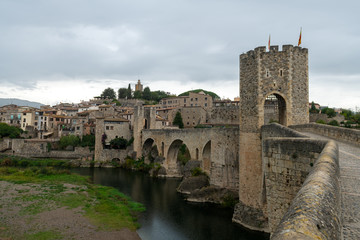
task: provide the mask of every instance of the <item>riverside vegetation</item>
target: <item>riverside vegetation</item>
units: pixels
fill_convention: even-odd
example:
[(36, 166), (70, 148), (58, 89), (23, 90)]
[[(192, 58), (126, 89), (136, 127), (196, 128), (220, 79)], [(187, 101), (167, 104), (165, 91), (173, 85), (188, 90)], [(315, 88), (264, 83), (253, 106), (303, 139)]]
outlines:
[[(114, 188), (91, 184), (88, 177), (73, 174), (67, 169), (54, 168), (54, 166), (66, 166), (66, 162), (57, 160), (34, 160), (4, 156), (0, 157), (0, 182), (2, 190), (0, 198), (0, 239), (6, 238), (13, 239), (76, 239), (78, 235), (82, 236), (91, 235), (88, 239), (94, 239), (97, 233), (104, 237), (108, 233), (113, 234), (124, 229), (136, 230), (139, 226), (137, 219), (138, 214), (146, 209), (143, 205), (134, 201)], [(56, 213), (62, 215), (56, 220)], [(131, 232), (126, 234), (138, 236)], [(131, 236), (128, 239), (139, 239)], [(76, 223), (81, 225), (76, 228)], [(75, 219), (79, 220), (72, 224)]]

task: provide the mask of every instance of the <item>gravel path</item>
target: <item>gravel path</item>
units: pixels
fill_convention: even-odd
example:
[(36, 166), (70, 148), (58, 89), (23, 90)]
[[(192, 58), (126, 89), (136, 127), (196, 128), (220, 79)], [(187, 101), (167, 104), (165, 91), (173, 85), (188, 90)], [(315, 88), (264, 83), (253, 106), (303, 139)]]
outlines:
[[(343, 238), (351, 240), (360, 239), (360, 148), (349, 144), (338, 141), (336, 141), (339, 146), (340, 179), (341, 183), (342, 197), (343, 230)], [(318, 139), (330, 140), (331, 139), (316, 134), (305, 132), (303, 133), (310, 137)]]
[[(79, 208), (70, 209), (65, 207), (58, 207), (50, 200), (44, 205), (39, 206), (36, 199), (41, 196), (52, 190), (47, 187), (39, 184), (25, 183), (27, 184), (16, 184), (4, 181), (0, 181), (0, 240), (33, 239), (92, 239), (97, 240), (101, 239), (108, 240), (139, 240), (140, 238), (137, 233), (124, 228), (120, 231), (102, 231), (92, 224), (83, 215), (83, 211)], [(58, 194), (64, 194), (75, 193), (70, 184), (63, 186), (68, 189)]]

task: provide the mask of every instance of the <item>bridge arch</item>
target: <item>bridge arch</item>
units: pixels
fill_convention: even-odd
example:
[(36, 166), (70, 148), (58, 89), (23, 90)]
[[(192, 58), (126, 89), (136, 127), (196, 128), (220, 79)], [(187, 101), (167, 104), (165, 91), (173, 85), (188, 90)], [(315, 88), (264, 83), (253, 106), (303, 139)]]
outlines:
[(205, 145), (203, 149), (202, 155), (203, 161), (202, 166), (203, 164), (203, 169), (206, 173), (210, 174), (211, 162), (211, 140), (205, 144)]
[(143, 145), (142, 150), (142, 156), (144, 156), (146, 162), (152, 162), (155, 157), (159, 155), (159, 153), (156, 145), (154, 139), (150, 138), (146, 139)]
[(286, 97), (284, 97), (282, 93), (276, 92), (270, 92), (270, 93), (266, 95), (262, 102), (263, 110), (263, 122), (264, 124), (268, 124), (274, 121), (286, 126), (287, 126), (287, 105)]
[(176, 175), (180, 176), (181, 174), (181, 164), (178, 160), (178, 154), (181, 147), (184, 143), (186, 146), (186, 144), (183, 140), (179, 139), (175, 139), (170, 145), (168, 149), (166, 160), (166, 161), (168, 168), (168, 173), (171, 175)]

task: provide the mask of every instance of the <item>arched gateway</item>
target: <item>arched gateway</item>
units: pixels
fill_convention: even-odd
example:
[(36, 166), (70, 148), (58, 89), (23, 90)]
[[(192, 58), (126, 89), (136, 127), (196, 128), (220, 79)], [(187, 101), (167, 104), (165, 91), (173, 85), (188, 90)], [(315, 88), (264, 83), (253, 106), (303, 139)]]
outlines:
[(262, 125), (268, 123), (272, 120), (284, 125), (304, 124), (309, 122), (308, 107), (309, 98), (308, 91), (308, 50), (304, 48), (294, 47), (291, 45), (283, 45), (282, 51), (278, 51), (278, 46), (271, 46), (270, 51), (266, 52), (266, 47), (259, 47), (240, 56), (240, 138), (239, 151), (240, 155), (239, 172), (239, 203), (236, 208), (233, 220), (251, 229), (263, 231), (268, 231), (266, 211), (266, 202), (262, 164), (261, 141), (260, 130)]

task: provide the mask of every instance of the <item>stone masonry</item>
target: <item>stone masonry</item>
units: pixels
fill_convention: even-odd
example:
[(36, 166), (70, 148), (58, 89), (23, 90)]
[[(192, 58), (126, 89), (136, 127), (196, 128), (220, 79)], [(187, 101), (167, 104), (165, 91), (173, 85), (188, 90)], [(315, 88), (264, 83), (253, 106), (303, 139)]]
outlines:
[[(275, 95), (279, 102), (278, 109), (280, 123), (286, 126), (294, 124), (304, 124), (309, 122), (308, 103), (308, 50), (304, 48), (296, 47), (289, 45), (283, 45), (282, 51), (278, 51), (278, 46), (271, 46), (269, 53), (264, 46), (240, 55), (240, 156), (240, 162), (239, 167), (240, 171), (239, 190), (240, 207), (252, 209), (251, 213), (243, 220), (244, 215), (237, 217), (235, 213), (233, 220), (251, 229), (263, 231), (268, 231), (266, 224), (260, 224), (259, 221), (266, 222), (267, 217), (266, 208), (266, 202), (264, 199), (264, 192), (265, 184), (262, 177), (263, 173), (261, 143), (260, 129), (264, 122), (264, 105), (266, 98), (271, 95)], [(258, 219), (250, 220), (251, 216)]]

